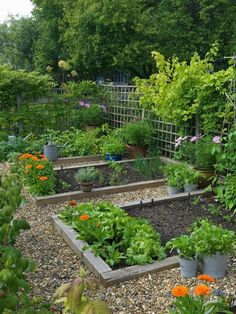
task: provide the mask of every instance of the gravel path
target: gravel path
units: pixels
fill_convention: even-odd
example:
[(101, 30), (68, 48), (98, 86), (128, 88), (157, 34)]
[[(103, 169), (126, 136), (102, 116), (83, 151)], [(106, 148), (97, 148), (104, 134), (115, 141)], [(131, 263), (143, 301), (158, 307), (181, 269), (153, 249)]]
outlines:
[[(77, 276), (79, 268), (84, 265), (75, 254), (55, 231), (52, 226), (51, 219), (52, 214), (56, 214), (62, 209), (65, 204), (50, 205), (45, 207), (37, 207), (33, 199), (27, 196), (27, 201), (26, 205), (18, 210), (17, 216), (24, 218), (30, 223), (31, 229), (23, 232), (18, 238), (16, 246), (22, 250), (23, 255), (30, 257), (36, 262), (36, 271), (28, 275), (28, 279), (32, 288), (32, 294), (42, 296), (46, 300), (50, 300), (52, 295), (61, 284), (72, 280)], [(173, 269), (161, 273), (151, 274), (132, 281), (125, 282), (108, 288), (102, 288), (97, 291), (89, 294), (95, 298), (99, 298), (107, 302), (113, 313), (124, 314), (157, 314), (168, 313), (168, 305), (171, 301), (170, 290), (175, 284), (182, 284), (195, 285), (195, 279), (185, 279), (180, 277), (179, 269)], [(154, 188), (126, 193), (122, 193), (115, 195), (105, 196), (96, 199), (108, 199), (118, 204), (120, 204), (137, 199), (149, 199), (166, 194), (165, 188)], [(217, 281), (217, 286), (227, 292), (234, 293), (236, 282), (236, 259), (231, 258), (229, 270), (227, 276)]]

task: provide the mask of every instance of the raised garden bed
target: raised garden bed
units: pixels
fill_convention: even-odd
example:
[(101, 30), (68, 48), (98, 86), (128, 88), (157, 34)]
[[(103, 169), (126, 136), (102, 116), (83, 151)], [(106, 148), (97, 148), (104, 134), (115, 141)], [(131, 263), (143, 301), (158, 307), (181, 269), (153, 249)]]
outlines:
[[(226, 223), (222, 216), (213, 215), (206, 210), (207, 205), (213, 202), (212, 196), (202, 191), (197, 191), (190, 194), (182, 193), (176, 196), (158, 198), (150, 201), (133, 202), (121, 207), (133, 216), (146, 218), (161, 235), (161, 241), (163, 245), (172, 238), (182, 234), (187, 233), (190, 226), (196, 219), (207, 217), (217, 224), (221, 223), (225, 227), (232, 230), (236, 230), (234, 223)], [(66, 241), (83, 259), (87, 266), (99, 276), (102, 282), (106, 285), (110, 285), (127, 280), (132, 279), (151, 272), (155, 272), (178, 266), (178, 260), (174, 255), (164, 260), (145, 265), (139, 265), (131, 266), (119, 269), (113, 270), (99, 257), (95, 257), (92, 252), (82, 250), (85, 243), (76, 239), (77, 233), (72, 229), (67, 226), (56, 217), (54, 217), (54, 223), (57, 229), (62, 235)]]
[[(108, 162), (91, 163), (85, 166), (84, 164), (76, 166), (62, 167), (56, 170), (56, 175), (57, 179), (56, 184), (56, 193), (61, 193), (71, 191), (76, 191), (80, 190), (80, 185), (75, 179), (75, 175), (79, 170), (89, 166), (89, 167), (93, 166), (99, 168), (102, 174), (102, 181), (96, 180), (94, 186), (95, 188), (102, 187), (124, 185), (137, 182), (141, 182), (146, 181), (155, 180), (163, 178), (163, 174), (159, 171), (152, 175), (152, 177), (148, 177), (141, 173), (136, 170), (134, 164), (134, 160), (123, 160), (118, 162), (114, 165), (118, 165), (123, 168), (120, 173), (116, 171), (117, 170), (109, 166)], [(145, 160), (149, 160), (148, 158)]]

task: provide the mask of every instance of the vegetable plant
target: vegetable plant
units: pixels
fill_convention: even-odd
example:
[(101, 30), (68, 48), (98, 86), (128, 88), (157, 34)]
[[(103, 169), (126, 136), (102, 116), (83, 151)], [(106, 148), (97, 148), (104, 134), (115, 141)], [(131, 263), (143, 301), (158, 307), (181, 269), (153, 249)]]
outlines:
[(100, 202), (96, 203), (84, 203), (74, 206), (67, 205), (63, 211), (59, 215), (60, 219), (61, 219), (78, 231), (78, 238), (87, 242), (88, 246), (83, 249), (91, 248), (94, 251), (95, 255), (100, 255), (109, 265), (113, 266), (118, 264), (123, 260), (127, 265), (142, 264), (149, 263), (156, 259), (163, 259), (165, 256), (164, 249), (160, 243), (160, 236), (145, 219), (130, 217), (125, 211), (113, 204), (108, 202)]

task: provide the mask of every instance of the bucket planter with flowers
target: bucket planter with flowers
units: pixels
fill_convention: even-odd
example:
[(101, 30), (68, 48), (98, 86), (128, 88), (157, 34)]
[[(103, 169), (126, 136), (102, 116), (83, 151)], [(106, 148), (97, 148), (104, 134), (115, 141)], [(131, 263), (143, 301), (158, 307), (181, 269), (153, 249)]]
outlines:
[(215, 278), (220, 278), (224, 276), (227, 268), (227, 264), (229, 255), (235, 251), (236, 239), (235, 232), (227, 229), (223, 229), (222, 226), (215, 225), (206, 219), (203, 219), (193, 224), (193, 230), (191, 234), (195, 242), (195, 249), (197, 254), (202, 257), (202, 272), (211, 276)]
[(127, 143), (126, 148), (128, 152), (130, 158), (135, 159), (137, 155), (143, 156), (143, 158), (146, 154), (148, 147), (150, 143), (151, 137), (153, 133), (153, 130), (150, 124), (144, 121), (137, 121), (139, 122), (135, 122), (127, 124), (124, 128), (124, 136)]
[(194, 241), (192, 237), (188, 235), (181, 235), (181, 236), (174, 238), (167, 242), (166, 247), (167, 249), (171, 249), (171, 251), (175, 249), (177, 250), (179, 258), (181, 276), (186, 277), (194, 277), (196, 276), (197, 266), (197, 262), (198, 262), (194, 244)]
[(111, 137), (104, 143), (101, 149), (101, 153), (105, 156), (105, 160), (108, 161), (118, 161), (122, 159), (122, 156), (125, 152), (125, 143), (118, 139), (119, 138)]
[(84, 192), (90, 192), (92, 189), (94, 185), (94, 182), (97, 180), (101, 181), (102, 175), (100, 170), (93, 167), (89, 167), (79, 170), (78, 171), (75, 176), (76, 181), (80, 184), (81, 190)]
[(167, 179), (167, 187), (168, 193), (169, 195), (173, 195), (179, 193), (181, 193), (183, 190), (183, 171), (185, 168), (185, 166), (181, 164), (175, 163), (168, 163), (170, 164), (166, 164), (163, 168), (163, 171)]

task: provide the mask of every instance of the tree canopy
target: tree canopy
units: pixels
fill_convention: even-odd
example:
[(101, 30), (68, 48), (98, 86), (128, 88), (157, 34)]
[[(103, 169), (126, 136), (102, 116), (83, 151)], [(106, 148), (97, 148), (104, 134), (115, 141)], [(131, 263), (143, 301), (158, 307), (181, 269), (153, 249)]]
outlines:
[(57, 63), (63, 59), (78, 73), (80, 79), (95, 79), (96, 75), (105, 75), (109, 77), (114, 71), (120, 71), (128, 73), (132, 76), (147, 77), (153, 72), (155, 64), (150, 54), (154, 50), (159, 51), (167, 58), (176, 56), (181, 60), (190, 60), (195, 50), (202, 58), (216, 40), (219, 44), (219, 57), (233, 54), (236, 48), (236, 5), (235, 0), (217, 0), (213, 1), (203, 0), (88, 0), (32, 0), (34, 7), (33, 18), (13, 19), (7, 24), (0, 24), (0, 43), (2, 48), (0, 54), (0, 64), (7, 63), (14, 67), (29, 70), (36, 70), (46, 74), (46, 68), (51, 67), (54, 75), (62, 72)]

